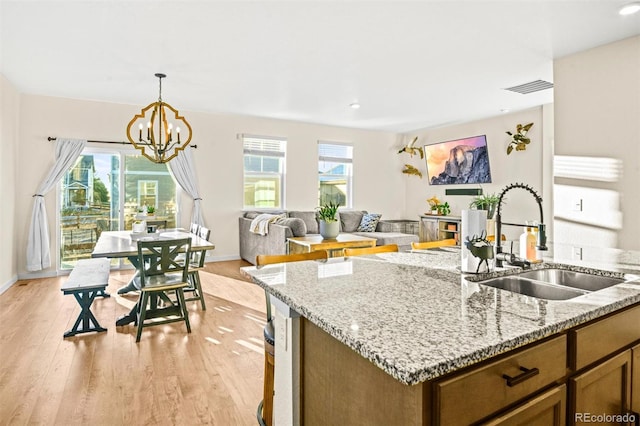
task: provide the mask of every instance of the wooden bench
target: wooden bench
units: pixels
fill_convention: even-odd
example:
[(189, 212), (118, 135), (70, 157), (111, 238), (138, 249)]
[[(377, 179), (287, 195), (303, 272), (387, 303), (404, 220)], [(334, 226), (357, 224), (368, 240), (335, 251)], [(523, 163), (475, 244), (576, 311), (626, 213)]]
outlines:
[(74, 295), (81, 307), (81, 311), (72, 328), (68, 331), (64, 333), (64, 338), (76, 335), (81, 333), (106, 331), (106, 328), (101, 327), (90, 308), (96, 296), (101, 296), (108, 297), (105, 290), (108, 283), (110, 267), (110, 262), (108, 258), (96, 258), (94, 259), (84, 259), (78, 260), (68, 279), (63, 285), (61, 289), (65, 295), (70, 294)]

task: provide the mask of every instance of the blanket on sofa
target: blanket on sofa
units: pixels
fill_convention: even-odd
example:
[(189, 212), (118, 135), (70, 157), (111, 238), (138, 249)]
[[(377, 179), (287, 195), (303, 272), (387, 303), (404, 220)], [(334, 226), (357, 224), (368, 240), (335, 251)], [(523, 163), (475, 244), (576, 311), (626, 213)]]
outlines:
[(253, 219), (250, 225), (250, 232), (257, 234), (264, 235), (268, 234), (269, 223), (274, 222), (282, 217), (281, 215), (276, 215), (264, 213), (260, 214)]

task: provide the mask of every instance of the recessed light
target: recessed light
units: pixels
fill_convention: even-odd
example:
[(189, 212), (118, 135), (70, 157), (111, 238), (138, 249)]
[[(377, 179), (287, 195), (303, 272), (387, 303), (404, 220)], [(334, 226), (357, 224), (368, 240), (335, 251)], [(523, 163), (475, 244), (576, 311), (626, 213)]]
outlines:
[(349, 105), (352, 109), (358, 109), (360, 108), (360, 104), (358, 102), (354, 102)]
[(635, 3), (630, 3), (623, 6), (619, 9), (619, 14), (623, 16), (631, 15), (640, 11), (640, 2), (633, 2)]

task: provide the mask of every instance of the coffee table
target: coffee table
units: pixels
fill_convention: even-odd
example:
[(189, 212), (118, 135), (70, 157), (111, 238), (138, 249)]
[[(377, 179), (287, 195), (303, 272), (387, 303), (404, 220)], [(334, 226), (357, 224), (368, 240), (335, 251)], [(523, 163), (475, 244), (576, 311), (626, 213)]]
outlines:
[(309, 235), (302, 237), (294, 237), (288, 238), (288, 247), (289, 253), (301, 253), (322, 250), (327, 250), (330, 257), (338, 257), (343, 256), (343, 252), (344, 248), (354, 248), (373, 247), (377, 244), (375, 238), (364, 237), (347, 233), (343, 233), (338, 235), (336, 239), (325, 239), (320, 235)]

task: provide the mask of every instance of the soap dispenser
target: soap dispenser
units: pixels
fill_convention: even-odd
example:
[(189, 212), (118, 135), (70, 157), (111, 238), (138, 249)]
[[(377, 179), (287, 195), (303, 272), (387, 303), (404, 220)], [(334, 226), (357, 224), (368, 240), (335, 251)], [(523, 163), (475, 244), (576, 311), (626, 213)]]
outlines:
[(531, 227), (529, 226), (525, 226), (522, 233), (520, 237), (520, 257), (527, 260), (531, 262), (535, 262), (537, 258), (536, 251), (536, 237)]

